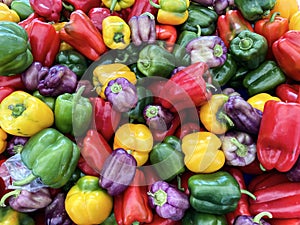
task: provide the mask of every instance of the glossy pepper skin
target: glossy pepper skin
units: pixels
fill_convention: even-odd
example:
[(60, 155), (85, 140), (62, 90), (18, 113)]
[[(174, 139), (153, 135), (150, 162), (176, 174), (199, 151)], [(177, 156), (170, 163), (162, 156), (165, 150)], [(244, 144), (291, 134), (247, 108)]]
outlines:
[(262, 212), (254, 216), (241, 215), (237, 217), (234, 223), (234, 225), (269, 225), (271, 224), (267, 222), (263, 219), (261, 218), (264, 216), (270, 216), (268, 217), (272, 218), (272, 214), (268, 212)]
[(55, 103), (55, 97), (45, 96), (41, 95), (38, 90), (34, 91), (32, 94), (33, 96), (38, 98), (48, 105), (52, 110), (53, 111), (54, 111)]
[(8, 206), (6, 207), (0, 207), (0, 221), (2, 224), (17, 225), (35, 225), (35, 222), (32, 217), (31, 218), (28, 214), (22, 213), (12, 209), (12, 208)]
[(105, 0), (103, 1), (102, 1), (105, 6), (110, 9), (111, 12), (116, 11), (122, 11), (120, 10), (125, 9), (131, 7), (133, 4), (134, 6), (135, 0)]
[[(281, 99), (275, 96), (273, 96), (267, 93), (259, 93), (247, 99), (247, 102), (255, 108), (263, 112), (264, 106), (266, 102), (270, 100), (281, 101)], [(278, 96), (277, 93), (276, 95)], [(284, 99), (283, 101), (285, 101)], [(276, 89), (277, 91), (277, 88)]]
[(0, 5), (0, 11), (1, 15), (0, 17), (0, 21), (8, 21), (18, 23), (20, 21), (20, 17), (19, 16), (15, 10), (13, 10), (5, 4), (1, 2)]
[(174, 47), (174, 43), (176, 42), (177, 38), (177, 32), (176, 28), (172, 25), (162, 24), (157, 24), (155, 25), (156, 31), (156, 39), (159, 40), (164, 41), (165, 43), (165, 50), (166, 48), (169, 52), (173, 52), (172, 51)]
[(297, 0), (285, 0), (287, 1), (281, 0), (276, 0), (276, 2), (269, 15), (270, 15), (276, 12), (279, 12), (281, 17), (287, 18), (290, 22), (292, 16), (298, 11), (298, 4)]
[(2, 76), (6, 76), (15, 74), (23, 72), (33, 62), (33, 58), (29, 41), (28, 40), (28, 36), (25, 30), (21, 26), (14, 22), (6, 21), (0, 21), (0, 46), (6, 46), (5, 48), (1, 48), (0, 53), (0, 73)]
[(237, 206), (238, 202), (241, 197), (241, 191), (239, 185), (233, 176), (229, 173), (225, 171), (217, 171), (217, 172), (206, 174), (197, 174), (190, 177), (188, 181), (188, 186), (191, 193), (190, 198), (190, 203), (194, 210), (205, 213), (211, 213), (219, 215), (222, 215), (235, 210)]
[(224, 215), (218, 215), (210, 213), (206, 213), (198, 212), (191, 208), (192, 209), (187, 210), (182, 220), (182, 225), (203, 225), (201, 224), (210, 225), (227, 225), (226, 220)]
[(298, 11), (294, 13), (291, 17), (289, 24), (289, 30), (300, 30), (300, 26), (299, 19), (300, 15), (299, 11)]
[(2, 129), (9, 134), (14, 135), (28, 137), (32, 136), (40, 131), (53, 125), (54, 119), (54, 115), (51, 109), (43, 102), (39, 99), (26, 92), (22, 91), (15, 91), (4, 99), (2, 101), (0, 105), (0, 124)]
[(268, 47), (267, 41), (265, 37), (257, 33), (247, 30), (242, 30), (230, 43), (229, 52), (237, 62), (249, 69), (254, 69), (258, 67), (265, 59), (267, 53)]
[(299, 94), (300, 86), (296, 84), (290, 84), (284, 83), (277, 86), (275, 91), (277, 96), (283, 101), (288, 102), (297, 102), (298, 94)]
[(39, 0), (30, 0), (30, 4), (32, 8), (39, 16), (43, 17), (48, 21), (58, 22), (60, 18), (60, 14), (62, 10), (62, 1), (60, 0), (53, 0), (49, 1)]
[[(257, 155), (258, 159), (262, 165), (265, 169), (270, 170), (274, 168), (281, 172), (285, 172), (291, 169), (294, 164), (295, 164), (300, 152), (298, 147), (299, 143), (298, 144), (299, 140), (293, 136), (300, 125), (297, 119), (297, 114), (299, 113), (300, 107), (299, 103), (279, 102), (271, 100), (265, 104), (264, 111), (261, 121), (261, 125), (259, 130), (257, 144)], [(287, 115), (283, 118), (282, 115)], [(288, 142), (286, 141), (288, 138)]]
[(26, 89), (26, 90), (33, 91), (37, 90), (40, 80), (48, 74), (49, 70), (49, 68), (45, 66), (43, 66), (41, 62), (33, 62), (26, 70), (21, 73), (20, 77), (22, 82)]
[(299, 59), (300, 55), (299, 53), (300, 45), (299, 39), (300, 35), (300, 31), (294, 30), (289, 30), (289, 31), (282, 35), (278, 40), (273, 43), (272, 48), (273, 53), (275, 57), (276, 61), (287, 77), (291, 78), (291, 79), (296, 81), (300, 81), (300, 67), (298, 63), (297, 63)]
[(88, 14), (91, 9), (96, 7), (100, 7), (100, 2), (96, 0), (81, 1), (79, 0), (64, 0), (64, 2), (66, 2), (70, 4), (74, 7), (74, 10), (81, 10), (85, 13)]
[(22, 185), (26, 184), (39, 177), (45, 185), (54, 188), (59, 188), (66, 184), (75, 170), (79, 157), (80, 151), (77, 145), (68, 138), (54, 128), (46, 128), (36, 134), (29, 139), (25, 145), (21, 153), (21, 158), (23, 162), (32, 172), (29, 176), (22, 180), (16, 181), (14, 185)]
[[(135, 4), (132, 6), (130, 11), (127, 17), (128, 18), (128, 22), (133, 16), (139, 16), (146, 12), (148, 12), (152, 14), (153, 15), (157, 15), (158, 9), (150, 5), (150, 4), (149, 0), (135, 0)], [(153, 2), (157, 4), (158, 2), (158, 0), (153, 0)]]
[(79, 179), (76, 183), (68, 192), (65, 201), (65, 208), (69, 216), (74, 223), (79, 224), (99, 224), (103, 222), (109, 216), (112, 211), (113, 205), (113, 199), (105, 190), (100, 187), (98, 183), (99, 179), (94, 176), (89, 176), (85, 175)]

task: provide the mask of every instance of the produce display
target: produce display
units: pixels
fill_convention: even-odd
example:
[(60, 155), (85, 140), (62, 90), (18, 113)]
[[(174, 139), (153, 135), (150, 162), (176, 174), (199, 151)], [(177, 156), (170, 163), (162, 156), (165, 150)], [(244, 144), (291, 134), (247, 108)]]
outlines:
[(74, 0), (0, 0), (0, 225), (133, 225), (137, 224), (160, 225), (192, 225), (196, 224), (241, 225), (300, 225), (300, 99), (300, 1), (293, 0)]

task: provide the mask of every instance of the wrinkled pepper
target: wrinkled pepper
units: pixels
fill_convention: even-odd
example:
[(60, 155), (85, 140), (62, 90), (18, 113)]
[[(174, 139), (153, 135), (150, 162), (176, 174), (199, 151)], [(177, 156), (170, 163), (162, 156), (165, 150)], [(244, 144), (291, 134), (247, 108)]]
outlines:
[(1, 2), (0, 5), (0, 21), (8, 21), (18, 23), (20, 21), (20, 17), (19, 16), (15, 10), (11, 9), (5, 4)]
[[(264, 106), (267, 101), (271, 100), (280, 101), (281, 99), (275, 96), (271, 96), (270, 94), (264, 93), (259, 93), (251, 97), (246, 101), (255, 108), (263, 112)], [(285, 101), (284, 99), (283, 101)], [(277, 91), (277, 88), (276, 89)]]
[(35, 222), (32, 217), (25, 213), (22, 213), (12, 209), (12, 208), (8, 206), (6, 207), (0, 207), (0, 223), (4, 225), (35, 225)]
[(62, 12), (62, 0), (53, 0), (49, 1), (39, 0), (30, 0), (30, 4), (35, 13), (36, 13), (40, 16), (45, 18), (46, 20), (50, 22), (52, 21), (54, 22), (58, 22), (60, 18), (61, 10)]
[(116, 11), (122, 11), (120, 10), (128, 8), (135, 4), (135, 0), (103, 0), (102, 2), (106, 7), (110, 9), (111, 12)]
[(203, 224), (208, 225), (227, 225), (226, 220), (224, 215), (217, 215), (212, 212), (213, 213), (206, 213), (198, 212), (192, 209), (192, 208), (188, 210), (183, 218), (181, 225), (199, 225)]
[(106, 220), (112, 211), (113, 205), (113, 199), (105, 190), (100, 187), (98, 183), (99, 179), (94, 176), (82, 176), (76, 183), (68, 192), (66, 196), (65, 203), (65, 207), (66, 211), (73, 222), (79, 225), (90, 224), (99, 224)]
[(113, 15), (117, 15), (121, 16), (118, 13), (114, 12), (110, 12), (110, 10), (108, 8), (104, 7), (94, 7), (89, 10), (87, 14), (89, 18), (90, 18), (92, 22), (99, 31), (102, 32), (102, 23), (103, 19), (109, 16)]
[(156, 24), (155, 29), (156, 27), (156, 39), (159, 40), (164, 41), (166, 46), (165, 47), (170, 53), (173, 49), (175, 41), (176, 43), (177, 35), (177, 31), (175, 27), (171, 25), (163, 24)]
[(44, 129), (49, 127), (53, 125), (54, 121), (54, 114), (52, 111), (44, 102), (28, 93), (23, 91), (15, 91), (3, 99), (0, 105), (0, 126), (3, 130), (9, 134), (13, 135), (29, 137)]

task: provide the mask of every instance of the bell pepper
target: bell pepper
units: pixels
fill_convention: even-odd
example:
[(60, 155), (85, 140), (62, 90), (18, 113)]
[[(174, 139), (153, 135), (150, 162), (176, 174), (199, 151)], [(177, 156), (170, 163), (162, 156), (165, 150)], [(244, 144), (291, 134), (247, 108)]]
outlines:
[[(102, 23), (103, 19), (107, 17), (112, 15), (121, 16), (119, 13), (115, 12), (111, 12), (108, 8), (104, 7), (94, 7), (90, 9), (87, 14), (90, 19), (97, 29), (101, 32), (102, 32)], [(98, 3), (96, 4), (99, 4), (99, 2), (97, 1)]]
[(217, 215), (213, 213), (207, 213), (197, 212), (191, 208), (186, 212), (185, 216), (184, 216), (181, 224), (184, 225), (195, 225), (199, 224), (212, 225), (216, 224), (219, 225), (227, 225), (226, 220), (224, 215)]
[(244, 89), (242, 85), (241, 85), (243, 81), (244, 78), (249, 71), (249, 70), (244, 67), (240, 66), (238, 66), (236, 73), (232, 76), (228, 83), (229, 86), (236, 89)]
[(185, 171), (185, 167), (183, 159), (184, 159), (184, 155), (181, 151), (181, 144), (180, 139), (174, 136), (167, 136), (163, 141), (162, 143), (157, 143), (151, 150), (149, 159), (151, 164), (155, 169), (160, 178), (164, 180), (169, 181), (173, 180), (177, 175), (182, 173)]
[(128, 8), (135, 4), (135, 0), (103, 0), (102, 2), (106, 7), (110, 9), (111, 12), (116, 11), (122, 11), (120, 10)]
[(102, 223), (106, 219), (107, 219), (112, 211), (113, 205), (113, 200), (111, 196), (103, 189), (98, 185), (99, 179), (94, 176), (82, 176), (76, 183), (68, 192), (66, 196), (65, 203), (65, 208), (67, 213), (73, 222), (79, 225), (88, 224), (98, 224)]
[(300, 12), (298, 11), (296, 12), (292, 15), (289, 23), (289, 28), (287, 29), (292, 30), (300, 30)]
[(88, 63), (85, 57), (80, 53), (75, 50), (63, 50), (65, 51), (60, 51), (57, 53), (55, 62), (59, 64), (64, 65), (68, 67), (79, 77), (81, 77), (84, 73), (86, 70), (88, 66)]
[(290, 84), (284, 83), (277, 86), (275, 92), (276, 92), (276, 96), (280, 98), (282, 101), (287, 102), (297, 102), (299, 92), (300, 88), (300, 85), (294, 84)]
[(166, 45), (165, 48), (170, 52), (172, 52), (173, 48), (177, 38), (177, 32), (176, 28), (172, 25), (162, 24), (156, 24), (155, 29), (156, 27), (156, 39), (159, 40), (164, 41)]
[(181, 225), (181, 221), (175, 221), (170, 219), (166, 219), (159, 216), (158, 214), (154, 213), (153, 218), (153, 219), (150, 223), (146, 223), (144, 224), (151, 225)]
[(186, 0), (177, 0), (173, 1), (165, 0), (158, 0), (158, 4), (155, 3), (151, 0), (150, 1), (150, 3), (153, 7), (158, 9), (158, 12), (156, 18), (158, 22), (158, 23), (170, 25), (179, 25), (184, 23), (188, 18), (189, 12), (188, 13), (188, 8), (190, 4), (190, 1)]
[(279, 12), (281, 17), (287, 18), (290, 22), (292, 16), (298, 11), (298, 1), (296, 0), (276, 0), (276, 2), (274, 6), (271, 10), (269, 14), (270, 15), (274, 13), (275, 12)]
[(55, 100), (57, 100), (53, 97), (50, 97), (41, 95), (38, 90), (34, 91), (32, 94), (33, 96), (38, 98), (48, 105), (51, 109), (53, 112), (54, 110), (55, 104)]
[(86, 14), (88, 14), (91, 9), (96, 7), (100, 7), (100, 2), (96, 0), (90, 0), (86, 1), (76, 0), (64, 0), (64, 3), (68, 3), (72, 5), (70, 6), (73, 6), (74, 10), (81, 10)]
[(180, 139), (182, 139), (185, 135), (196, 132), (200, 131), (201, 127), (200, 129), (200, 124), (197, 122), (188, 122), (186, 123), (185, 123), (178, 127), (174, 135)]
[(118, 225), (130, 225), (135, 223), (133, 222), (140, 223), (149, 223), (153, 220), (153, 215), (151, 207), (150, 208), (147, 192), (148, 190), (145, 184), (145, 176), (142, 170), (137, 169), (137, 170), (132, 183), (123, 193), (114, 197), (114, 212), (116, 220)]
[(49, 1), (39, 0), (30, 0), (30, 4), (32, 8), (39, 16), (44, 17), (47, 21), (52, 22), (50, 21), (57, 22), (58, 22), (60, 18), (60, 16), (62, 9), (62, 0), (53, 0)]
[(276, 41), (273, 43), (272, 48), (273, 53), (277, 62), (279, 66), (285, 74), (285, 75), (293, 80), (298, 81), (300, 81), (300, 67), (298, 63), (297, 63), (299, 59), (300, 55), (299, 52), (300, 44), (299, 40), (300, 35), (300, 31), (294, 30), (289, 30), (284, 34)]
[(98, 65), (93, 71), (93, 84), (96, 88), (96, 92), (100, 95), (101, 98), (106, 99), (105, 94), (105, 90), (110, 80), (113, 80), (119, 77), (121, 77), (125, 78), (135, 85), (137, 81), (137, 79), (135, 75), (130, 69), (127, 65), (120, 63), (111, 63), (113, 64)]
[[(264, 93), (259, 93), (251, 97), (246, 101), (255, 108), (263, 112), (264, 106), (267, 101), (271, 100), (280, 101), (281, 99), (275, 96), (271, 96), (270, 94)], [(277, 91), (277, 88), (276, 89)]]
[[(267, 170), (276, 169), (281, 172), (285, 172), (291, 169), (295, 163), (300, 153), (300, 149), (298, 148), (299, 142), (298, 138), (295, 138), (293, 135), (300, 125), (297, 119), (298, 114), (300, 109), (300, 104), (298, 103), (280, 102), (272, 100), (266, 102), (264, 109), (264, 112), (262, 116), (257, 142), (257, 155), (258, 159), (263, 167)], [(287, 115), (283, 118), (282, 115)], [(288, 142), (285, 140), (289, 140)]]
[(35, 225), (35, 222), (32, 217), (25, 213), (22, 213), (12, 209), (12, 208), (8, 206), (6, 207), (0, 207), (0, 223), (4, 225), (6, 224), (13, 225)]
[(15, 91), (4, 99), (2, 101), (0, 105), (0, 127), (7, 133), (13, 135), (29, 137), (44, 129), (49, 127), (53, 125), (54, 121), (54, 115), (52, 111), (44, 102), (28, 93), (21, 91)]
[(131, 31), (129, 26), (121, 17), (117, 16), (109, 16), (105, 18), (104, 18), (102, 22), (102, 34), (104, 42), (107, 47), (111, 49), (123, 49), (127, 47), (130, 43), (131, 39)]
[(279, 12), (274, 12), (271, 16), (270, 18), (265, 18), (257, 21), (254, 26), (254, 31), (259, 34), (263, 36), (267, 39), (268, 45), (268, 50), (267, 57), (268, 59), (272, 59), (274, 58), (272, 50), (272, 46), (275, 41), (277, 40), (285, 33), (289, 30), (289, 22), (287, 18), (281, 17)]
[(229, 52), (237, 62), (248, 69), (256, 69), (265, 59), (267, 53), (268, 47), (267, 41), (265, 37), (257, 33), (247, 30), (242, 30), (230, 43)]
[(59, 35), (62, 40), (69, 44), (75, 49), (89, 59), (94, 61), (98, 59), (107, 49), (103, 41), (103, 38), (101, 34), (89, 18), (82, 10), (76, 10), (71, 13), (69, 22), (67, 22), (63, 28), (59, 31)]
[(281, 68), (277, 65), (275, 61), (269, 60), (267, 60), (262, 63), (255, 69), (251, 70), (250, 72), (246, 74), (245, 78), (243, 80), (243, 85), (247, 90), (249, 95), (252, 96), (259, 93), (265, 92), (269, 92), (273, 90), (280, 84), (285, 82), (286, 81), (286, 77)]
[(4, 76), (0, 76), (0, 82), (2, 87), (14, 88), (12, 89), (16, 90), (26, 90), (26, 88), (23, 83), (21, 78), (21, 74), (15, 74), (17, 75)]
[(216, 171), (220, 169), (225, 163), (225, 156), (223, 152), (220, 148), (222, 143), (220, 139), (214, 134), (209, 132), (203, 131), (192, 133), (183, 137), (182, 142), (182, 151), (185, 155), (184, 158), (184, 162), (187, 168), (191, 171), (197, 173), (211, 173)]
[(11, 156), (21, 152), (23, 148), (27, 141), (28, 141), (29, 137), (13, 136), (7, 143), (6, 152)]
[(268, 212), (262, 212), (254, 216), (242, 215), (238, 216), (235, 221), (234, 224), (235, 225), (254, 225), (258, 224), (267, 225), (271, 225), (271, 224), (267, 222), (262, 218), (266, 216), (269, 218), (272, 218), (272, 214)]
[(0, 154), (4, 152), (6, 150), (7, 142), (7, 136), (6, 132), (2, 129), (0, 127)]
[(153, 145), (153, 137), (151, 132), (147, 126), (143, 124), (137, 124), (125, 123), (117, 129), (115, 133), (113, 144), (113, 149), (122, 148), (130, 152), (136, 160), (137, 162), (137, 166), (141, 166), (144, 165), (147, 161), (149, 157), (149, 153), (152, 149)]
[(85, 135), (85, 133), (88, 129), (91, 121), (92, 115), (92, 105), (88, 98), (82, 97), (81, 95), (85, 87), (81, 87), (76, 93), (71, 94), (67, 93), (60, 95), (56, 98), (55, 105), (54, 113), (55, 119), (55, 125), (57, 129), (61, 132), (65, 134), (71, 134), (77, 137), (80, 136)]
[(20, 17), (19, 16), (15, 10), (11, 9), (5, 4), (1, 2), (0, 3), (0, 21), (8, 21), (18, 23), (20, 21)]
[(235, 0), (234, 2), (236, 7), (240, 10), (242, 14), (245, 19), (252, 22), (260, 19), (264, 16), (268, 14), (271, 9), (275, 6), (276, 0), (259, 0), (261, 1), (255, 0), (246, 1), (242, 0)]
[(0, 89), (0, 104), (2, 100), (9, 95), (15, 91), (14, 89), (8, 86), (1, 86)]
[(29, 0), (16, 0), (11, 3), (11, 9), (15, 11), (18, 15), (20, 18), (20, 20), (23, 20), (30, 16), (34, 12), (30, 4)]
[(227, 95), (223, 94), (214, 94), (207, 102), (200, 107), (199, 113), (199, 117), (201, 121), (201, 122), (208, 131), (213, 133), (216, 134), (223, 134), (230, 128), (234, 126), (233, 122), (231, 120), (222, 109), (224, 104), (226, 103), (229, 97)]
[(188, 17), (186, 21), (180, 26), (180, 30), (183, 31), (190, 31), (201, 34), (203, 36), (212, 35), (216, 30), (216, 25), (218, 17), (217, 13), (214, 10), (199, 4), (191, 1), (191, 2), (188, 8)]
[(33, 61), (33, 57), (30, 48), (31, 48), (28, 40), (28, 36), (25, 30), (15, 22), (5, 21), (0, 21), (0, 46), (6, 46), (5, 48), (1, 48), (0, 55), (0, 75), (4, 76), (11, 75), (23, 72)]
[[(131, 9), (127, 17), (129, 21), (133, 16), (139, 16), (146, 12), (148, 12), (155, 16), (157, 15), (158, 9), (154, 7), (150, 4), (149, 0), (135, 0), (135, 2), (131, 8)], [(153, 0), (153, 2), (157, 4), (158, 2), (158, 0)]]
[(162, 47), (154, 44), (150, 44), (152, 45), (147, 45), (140, 51), (138, 60), (137, 61), (137, 66), (141, 73), (148, 77), (157, 76), (168, 78), (175, 67), (175, 59), (174, 55)]
[[(77, 165), (77, 167), (83, 174), (88, 175), (94, 176), (98, 177), (99, 175), (99, 173), (94, 170), (95, 169), (91, 167), (83, 157), (84, 156), (80, 155)], [(64, 188), (66, 186), (65, 184)]]

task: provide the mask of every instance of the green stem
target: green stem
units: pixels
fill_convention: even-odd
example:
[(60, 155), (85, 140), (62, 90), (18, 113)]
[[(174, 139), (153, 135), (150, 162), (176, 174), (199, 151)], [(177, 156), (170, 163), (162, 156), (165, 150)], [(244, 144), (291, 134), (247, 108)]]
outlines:
[(217, 44), (214, 46), (213, 53), (215, 57), (221, 57), (223, 54), (223, 49), (221, 45)]
[(255, 216), (253, 220), (254, 223), (261, 224), (260, 221), (262, 218), (262, 217), (267, 216), (268, 218), (272, 218), (272, 214), (269, 212), (261, 212)]
[(152, 118), (158, 115), (159, 110), (157, 106), (149, 106), (146, 111), (146, 115), (148, 118)]
[(217, 119), (221, 121), (225, 121), (225, 125), (226, 124), (230, 127), (234, 127), (234, 123), (233, 122), (227, 114), (222, 111), (219, 111), (217, 115)]
[(150, 19), (153, 20), (155, 19), (155, 17), (152, 13), (148, 12), (145, 12), (143, 13), (139, 16), (147, 15), (145, 16), (149, 16)]
[(159, 9), (162, 7), (160, 5), (153, 2), (153, 0), (149, 0), (150, 5), (154, 7), (155, 8)]
[(245, 157), (247, 154), (247, 147), (239, 142), (236, 138), (232, 137), (234, 138), (231, 138), (231, 143), (235, 145), (238, 148), (236, 152), (239, 157)]
[(12, 114), (11, 115), (16, 118), (22, 115), (22, 113), (26, 110), (26, 106), (25, 108), (24, 104), (17, 104), (13, 105), (9, 105), (8, 108), (8, 109), (12, 111)]
[(114, 35), (113, 39), (115, 43), (120, 43), (120, 42), (124, 43), (124, 34), (120, 32), (116, 32)]
[(20, 186), (28, 184), (33, 181), (33, 180), (37, 178), (34, 174), (31, 174), (22, 180), (14, 181), (13, 184), (15, 186)]
[(245, 38), (243, 38), (239, 43), (239, 48), (242, 50), (247, 50), (251, 49), (251, 48), (253, 45), (253, 40), (251, 38), (247, 37)]
[(196, 25), (197, 29), (197, 37), (200, 37), (201, 35), (201, 29), (200, 25)]
[(122, 91), (122, 86), (120, 84), (116, 83), (112, 84), (112, 86), (110, 88), (110, 89), (112, 92), (112, 93), (116, 94)]
[(262, 165), (260, 162), (259, 166), (261, 170), (265, 172), (266, 170)]
[(254, 200), (256, 200), (256, 196), (250, 192), (244, 189), (242, 189), (240, 190), (242, 194), (246, 194)]
[(131, 224), (133, 225), (139, 225), (141, 223), (137, 221), (136, 221)]
[(75, 9), (73, 5), (69, 4), (66, 4), (63, 0), (62, 3), (63, 8), (67, 10), (68, 11), (73, 12)]
[(278, 17), (280, 14), (280, 12), (274, 12), (270, 18), (269, 22), (271, 23), (275, 21), (277, 15)]
[(177, 183), (178, 187), (177, 185), (178, 190), (183, 191), (184, 191), (184, 188), (182, 186), (181, 177), (177, 175), (176, 177), (177, 179)]
[(112, 0), (110, 8), (110, 11), (113, 12), (118, 1), (119, 0)]
[(21, 190), (17, 189), (13, 191), (11, 191), (2, 196), (1, 200), (0, 201), (0, 207), (4, 207), (6, 206), (5, 203), (6, 199), (7, 199), (12, 196), (16, 197), (20, 194)]
[(150, 192), (147, 192), (148, 195), (154, 198), (154, 204), (159, 206), (163, 206), (167, 201), (167, 193), (164, 191), (160, 189), (154, 193)]

